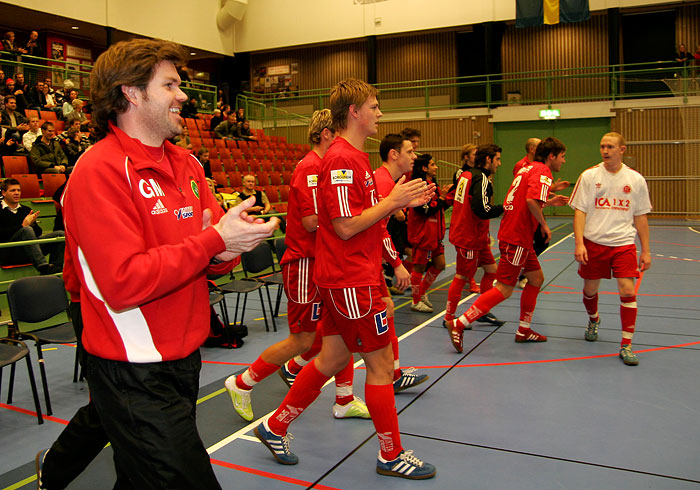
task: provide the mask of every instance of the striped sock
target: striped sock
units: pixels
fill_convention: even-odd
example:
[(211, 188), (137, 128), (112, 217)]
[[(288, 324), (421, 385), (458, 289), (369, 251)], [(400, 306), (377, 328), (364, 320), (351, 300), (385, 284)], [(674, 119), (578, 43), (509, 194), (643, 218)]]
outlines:
[(624, 297), (620, 297), (621, 304), (620, 307), (620, 313), (622, 328), (622, 333), (621, 348), (631, 344), (635, 329), (636, 324), (637, 308), (636, 295), (634, 296)]
[(388, 461), (396, 459), (403, 449), (401, 444), (398, 420), (396, 411), (393, 386), (391, 384), (385, 385), (375, 385), (365, 384), (365, 390), (366, 402), (379, 440), (381, 457)]
[(422, 274), (413, 270), (410, 277), (411, 278), (411, 282), (412, 300), (414, 305), (419, 302), (421, 297), (420, 292), (420, 286), (422, 279)]
[(439, 274), (440, 274), (441, 270), (435, 267), (430, 267), (426, 272), (420, 284), (419, 296), (422, 297), (427, 291), (433, 283)]
[(448, 291), (448, 297), (446, 307), (445, 320), (452, 320), (458, 304), (461, 298), (461, 294), (463, 289), (467, 282), (467, 279), (459, 278), (455, 276), (452, 281), (452, 282)]
[(353, 389), (354, 365), (353, 358), (351, 357), (347, 365), (335, 375), (336, 393), (336, 397), (335, 404), (344, 405), (354, 400)]
[(590, 320), (594, 322), (599, 322), (598, 301), (598, 292), (591, 296), (586, 296), (585, 291), (583, 294), (583, 303)]
[(278, 370), (280, 366), (266, 362), (259, 356), (254, 363), (243, 373), (236, 378), (236, 384), (239, 389), (250, 390), (256, 384)]

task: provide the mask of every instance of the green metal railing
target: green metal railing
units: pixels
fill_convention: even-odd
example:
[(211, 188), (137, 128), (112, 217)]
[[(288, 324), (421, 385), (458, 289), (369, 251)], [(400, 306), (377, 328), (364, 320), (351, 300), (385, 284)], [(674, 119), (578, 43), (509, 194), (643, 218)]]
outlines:
[[(521, 97), (516, 103), (523, 105), (544, 104), (550, 106), (556, 103), (598, 101), (615, 101), (631, 98), (682, 96), (684, 105), (687, 101), (687, 97), (698, 92), (695, 67), (679, 66), (674, 60), (650, 63), (624, 64), (482, 75), (384, 83), (375, 84), (380, 92), (381, 101), (397, 101), (398, 103), (382, 109), (384, 113), (414, 111), (424, 111), (427, 119), (434, 110), (484, 107), (488, 110), (514, 102), (507, 95), (517, 93)], [(259, 110), (254, 114), (262, 119), (272, 121), (289, 120), (289, 115), (283, 107), (306, 105), (316, 110), (327, 106), (330, 88), (301, 90), (279, 94), (265, 94), (245, 92), (237, 98), (237, 105), (251, 107), (254, 101)], [(447, 102), (439, 97), (449, 96)], [(402, 106), (401, 99), (406, 101)]]
[[(42, 81), (49, 77), (52, 81), (51, 86), (62, 87), (65, 80), (69, 79), (73, 81), (76, 90), (84, 97), (88, 98), (90, 87), (90, 73), (94, 65), (83, 63), (78, 63), (26, 55), (17, 56), (16, 53), (2, 52), (5, 57), (10, 57), (14, 59), (0, 59), (0, 65), (5, 71), (6, 78), (14, 77), (16, 73), (20, 72), (24, 74), (26, 83), (32, 86), (38, 81)], [(204, 113), (212, 113), (216, 107), (217, 97), (217, 87), (213, 85), (191, 81), (182, 83), (181, 88), (190, 98), (195, 97), (198, 102), (198, 111)], [(17, 57), (21, 61), (16, 61)]]

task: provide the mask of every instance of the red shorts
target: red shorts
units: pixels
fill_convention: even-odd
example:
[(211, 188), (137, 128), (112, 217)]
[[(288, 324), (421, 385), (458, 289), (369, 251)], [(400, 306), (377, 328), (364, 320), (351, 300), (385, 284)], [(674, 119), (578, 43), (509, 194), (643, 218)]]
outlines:
[(386, 304), (382, 301), (379, 286), (363, 286), (365, 287), (334, 289), (319, 288), (320, 294), (325, 307), (323, 327), (323, 335), (340, 335), (351, 352), (372, 352), (388, 346), (395, 335), (394, 329), (387, 320)]
[(379, 285), (380, 293), (382, 298), (389, 297), (391, 296), (388, 289), (385, 278), (384, 277), (384, 273), (383, 268), (380, 268), (379, 273)]
[(489, 246), (478, 250), (469, 250), (455, 247), (457, 252), (456, 267), (456, 274), (469, 278), (473, 277), (478, 267), (495, 263), (495, 260)]
[(496, 279), (503, 284), (515, 286), (521, 273), (521, 268), (525, 272), (535, 271), (541, 269), (536, 253), (532, 247), (528, 249), (501, 241), (499, 247), (501, 254), (496, 274)]
[(295, 334), (303, 332), (315, 332), (321, 317), (321, 299), (313, 279), (314, 258), (304, 258), (283, 265), (282, 269), (285, 293), (288, 299), (287, 303), (288, 321), (290, 333)]
[(423, 249), (415, 247), (413, 248), (412, 259), (413, 264), (426, 265), (433, 258), (438, 256), (444, 254), (444, 246), (441, 242), (436, 249), (432, 250)]
[(604, 279), (610, 279), (612, 271), (612, 277), (619, 278), (636, 278), (640, 277), (635, 244), (614, 247), (602, 245), (592, 242), (584, 238), (584, 244), (586, 248), (588, 256), (587, 265), (579, 264), (578, 272), (580, 277), (591, 280)]

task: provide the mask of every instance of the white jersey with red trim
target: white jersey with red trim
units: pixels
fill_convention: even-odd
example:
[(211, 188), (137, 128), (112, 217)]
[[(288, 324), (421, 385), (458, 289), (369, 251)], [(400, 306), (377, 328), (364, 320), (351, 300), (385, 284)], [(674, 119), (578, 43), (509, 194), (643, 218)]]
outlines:
[(586, 170), (580, 175), (572, 194), (569, 204), (572, 208), (586, 213), (584, 237), (598, 244), (608, 246), (620, 246), (634, 244), (637, 232), (633, 225), (635, 216), (647, 214), (652, 210), (646, 181), (642, 175), (623, 164), (621, 170), (616, 173), (609, 172), (602, 163)]

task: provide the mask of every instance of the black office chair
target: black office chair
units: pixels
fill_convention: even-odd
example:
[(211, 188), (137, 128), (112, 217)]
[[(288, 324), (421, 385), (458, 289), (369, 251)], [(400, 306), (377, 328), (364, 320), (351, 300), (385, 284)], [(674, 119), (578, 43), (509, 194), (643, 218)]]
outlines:
[(8, 391), (7, 404), (11, 404), (13, 392), (16, 363), (24, 358), (26, 358), (28, 374), (38, 420), (38, 424), (44, 424), (37, 389), (30, 358), (30, 352), (25, 343), (19, 340), (8, 338), (0, 338), (0, 388), (2, 384), (2, 371), (5, 366), (11, 365), (9, 386)]
[[(265, 305), (263, 300), (262, 291), (263, 283), (257, 281), (232, 279), (231, 281), (220, 286), (218, 289), (224, 296), (223, 302), (225, 306), (225, 295), (230, 294), (237, 294), (233, 321), (233, 325), (239, 324), (244, 327), (244, 317), (247, 304), (247, 294), (254, 291), (259, 291), (260, 298), (266, 330), (269, 331), (269, 327)], [(228, 324), (228, 311), (223, 317)], [(241, 295), (243, 295), (243, 304), (240, 308), (240, 303)], [(238, 319), (239, 308), (240, 310), (240, 322)], [(210, 291), (210, 305), (212, 296)], [(232, 272), (231, 277), (234, 277)], [(276, 325), (274, 329), (276, 332)]]
[[(42, 352), (42, 345), (57, 344), (78, 343), (73, 326), (70, 321), (24, 333), (19, 322), (30, 323), (37, 323), (47, 321), (59, 314), (68, 310), (68, 301), (63, 281), (60, 277), (47, 275), (21, 278), (10, 284), (7, 290), (7, 294), (11, 317), (18, 340), (29, 339), (35, 341), (39, 363), (43, 389), (46, 403), (47, 415), (51, 415), (52, 411), (45, 368), (45, 364)], [(74, 381), (78, 376), (78, 352), (76, 347), (76, 352), (74, 368)]]
[[(246, 278), (261, 282), (265, 287), (269, 306), (272, 313), (272, 320), (275, 332), (277, 331), (275, 319), (278, 315), (283, 289), (283, 277), (281, 271), (277, 270), (270, 245), (267, 241), (263, 241), (254, 249), (241, 255), (244, 274)], [(269, 286), (278, 286), (275, 308), (273, 308), (271, 298), (270, 300)]]

